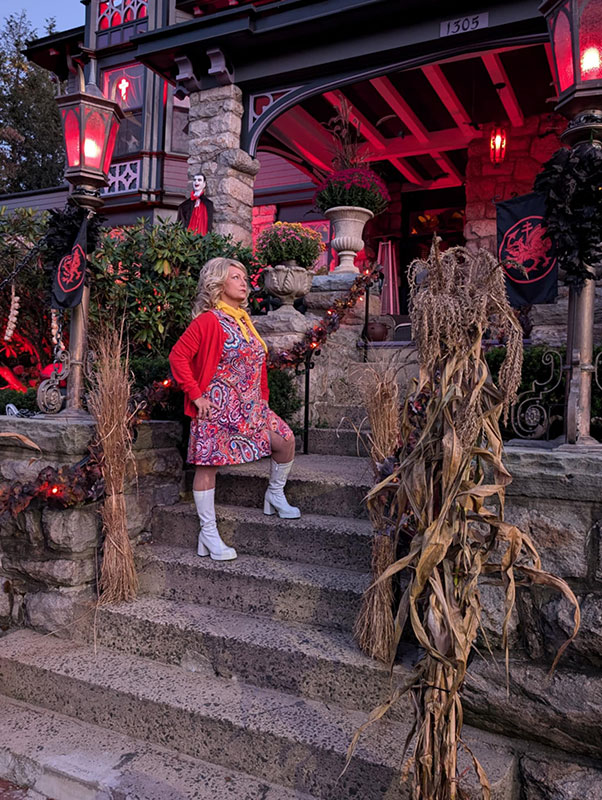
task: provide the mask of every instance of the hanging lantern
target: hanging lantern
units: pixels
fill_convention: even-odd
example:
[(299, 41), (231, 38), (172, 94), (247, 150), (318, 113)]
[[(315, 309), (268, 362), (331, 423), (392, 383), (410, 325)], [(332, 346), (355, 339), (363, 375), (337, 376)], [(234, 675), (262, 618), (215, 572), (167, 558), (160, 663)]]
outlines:
[(554, 78), (558, 94), (558, 102), (557, 109), (570, 116), (592, 107), (600, 107), (599, 97), (602, 92), (602, 0), (547, 0), (540, 5), (540, 10), (546, 18), (551, 38), (554, 67)]
[(88, 84), (77, 93), (63, 96), (57, 98), (64, 133), (67, 165), (65, 177), (76, 189), (75, 194), (86, 194), (89, 199), (97, 195), (100, 188), (108, 185), (108, 175), (120, 122), (123, 117), (119, 104), (103, 97), (98, 88), (93, 84)]
[(490, 137), (490, 159), (493, 164), (500, 164), (505, 160), (507, 139), (507, 134), (505, 129), (499, 127), (492, 129)]

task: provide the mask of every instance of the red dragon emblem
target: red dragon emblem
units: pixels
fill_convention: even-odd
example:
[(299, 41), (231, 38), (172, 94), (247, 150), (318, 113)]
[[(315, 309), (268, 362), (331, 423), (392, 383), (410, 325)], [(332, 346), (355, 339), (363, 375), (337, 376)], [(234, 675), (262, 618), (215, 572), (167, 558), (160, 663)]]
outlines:
[(544, 225), (542, 216), (533, 215), (525, 217), (518, 221), (506, 231), (499, 249), (499, 258), (508, 277), (512, 282), (527, 284), (536, 282), (545, 277), (554, 267), (556, 260), (550, 253), (551, 243)]
[(62, 258), (59, 264), (57, 272), (57, 283), (65, 294), (69, 294), (80, 287), (85, 277), (85, 255), (81, 244), (76, 244), (70, 253)]

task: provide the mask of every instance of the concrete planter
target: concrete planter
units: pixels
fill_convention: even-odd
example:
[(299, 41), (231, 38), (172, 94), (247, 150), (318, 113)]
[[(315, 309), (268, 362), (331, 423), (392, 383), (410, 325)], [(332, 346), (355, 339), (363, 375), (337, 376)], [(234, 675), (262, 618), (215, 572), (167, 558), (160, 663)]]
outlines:
[(333, 272), (342, 273), (346, 272), (359, 274), (359, 270), (354, 264), (355, 255), (365, 246), (362, 237), (364, 226), (374, 215), (370, 210), (361, 207), (343, 206), (338, 206), (325, 210), (325, 216), (332, 222), (334, 229), (334, 236), (331, 242), (332, 247), (338, 253), (339, 263)]
[(310, 291), (313, 277), (312, 273), (294, 263), (289, 263), (264, 270), (264, 286), (269, 293), (281, 300), (282, 306), (274, 314), (298, 314), (293, 305), (295, 300), (304, 296)]

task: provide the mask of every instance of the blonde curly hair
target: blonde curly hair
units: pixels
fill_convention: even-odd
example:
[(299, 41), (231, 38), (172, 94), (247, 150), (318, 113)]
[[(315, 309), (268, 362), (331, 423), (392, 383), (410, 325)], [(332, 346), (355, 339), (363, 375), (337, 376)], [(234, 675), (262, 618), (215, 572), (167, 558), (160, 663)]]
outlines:
[[(217, 306), (231, 266), (238, 268), (247, 276), (247, 270), (241, 262), (230, 258), (218, 257), (209, 260), (202, 268), (199, 277), (196, 296), (192, 311), (192, 319)], [(247, 296), (241, 306), (246, 309), (248, 305), (248, 298), (249, 288), (247, 282)]]

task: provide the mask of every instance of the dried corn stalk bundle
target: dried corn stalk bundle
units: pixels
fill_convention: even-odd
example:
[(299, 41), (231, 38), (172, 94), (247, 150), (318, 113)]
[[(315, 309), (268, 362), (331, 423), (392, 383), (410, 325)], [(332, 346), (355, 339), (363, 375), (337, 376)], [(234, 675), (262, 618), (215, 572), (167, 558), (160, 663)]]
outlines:
[(89, 409), (96, 419), (98, 443), (102, 451), (101, 467), (106, 488), (102, 514), (104, 541), (100, 583), (101, 603), (128, 601), (136, 598), (138, 583), (132, 549), (128, 534), (124, 489), (127, 465), (133, 461), (130, 405), (131, 381), (127, 354), (124, 358), (122, 335), (114, 330), (106, 330), (99, 335), (96, 345), (95, 371), (91, 391), (88, 398)]
[[(530, 537), (503, 520), (505, 486), (512, 480), (502, 461), (502, 441), (499, 428), (500, 415), (507, 415), (519, 384), (522, 358), (522, 332), (507, 302), (501, 267), (489, 253), (456, 248), (441, 253), (435, 239), (428, 259), (413, 262), (409, 269), (412, 326), (420, 363), (420, 376), (403, 408), (401, 423), (403, 443), (396, 468), (368, 495), (369, 506), (378, 505), (381, 494), (395, 487), (394, 514), (399, 535), (407, 537), (409, 551), (381, 575), (381, 583), (404, 571), (409, 579), (397, 612), (392, 654), (406, 625), (410, 626), (424, 653), (406, 685), (395, 689), (388, 701), (372, 712), (369, 722), (356, 733), (348, 754), (350, 758), (361, 731), (385, 714), (400, 695), (410, 692), (416, 715), (411, 736), (413, 748), (405, 770), (411, 782), (413, 800), (458, 800), (464, 796), (457, 771), (457, 752), (461, 743), (462, 709), (460, 694), (481, 617), (478, 583), (479, 576), (497, 577), (505, 589), (505, 616), (502, 635), (508, 664), (508, 625), (514, 604), (516, 582), (544, 584), (558, 589), (575, 605), (573, 639), (579, 627), (579, 607), (567, 583), (542, 571), (540, 560)], [(482, 337), (491, 329), (504, 334), (508, 348), (498, 387), (493, 386), (482, 351)], [(491, 790), (483, 768), (473, 759), (484, 800), (489, 800)], [(484, 505), (498, 498), (497, 508)], [(554, 667), (568, 640), (556, 656)]]
[[(378, 582), (378, 578), (396, 561), (397, 538), (395, 526), (391, 524), (387, 494), (383, 492), (370, 504), (369, 512), (373, 530), (371, 568), (373, 582), (363, 595), (361, 607), (354, 629), (354, 634), (360, 648), (369, 656), (385, 662), (390, 660), (394, 637), (394, 599), (393, 578)], [(373, 366), (364, 377), (364, 398), (370, 429), (368, 437), (370, 456), (374, 473), (377, 479), (392, 464), (400, 445), (400, 403), (396, 364), (391, 361), (381, 366)]]

